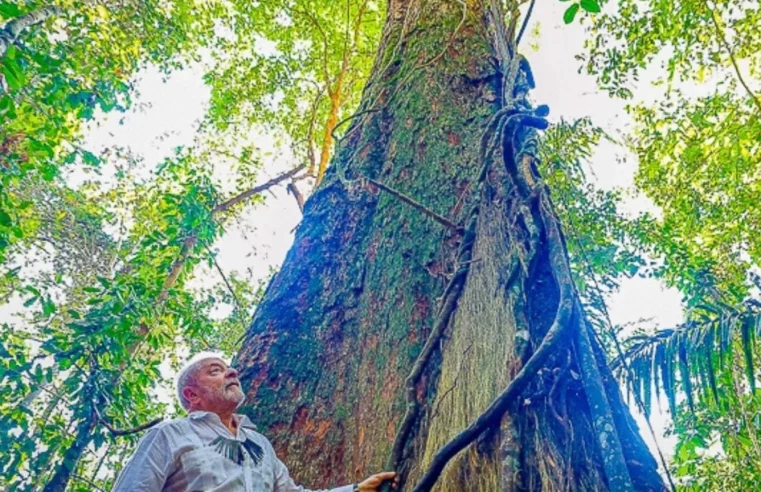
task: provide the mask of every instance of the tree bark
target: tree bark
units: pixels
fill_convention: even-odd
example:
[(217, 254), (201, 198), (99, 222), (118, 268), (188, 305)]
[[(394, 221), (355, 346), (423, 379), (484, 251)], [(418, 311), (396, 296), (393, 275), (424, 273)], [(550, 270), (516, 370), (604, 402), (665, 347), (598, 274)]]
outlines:
[[(244, 410), (270, 438), (295, 477), (313, 487), (353, 482), (386, 466), (406, 411), (405, 381), (453, 289), (457, 289), (443, 335), (416, 382), (413, 398), (420, 402), (397, 464), (407, 490), (428, 490), (431, 476), (437, 490), (664, 490), (656, 464), (642, 440), (585, 319), (572, 285), (563, 285), (556, 263), (568, 262), (549, 198), (535, 171), (535, 131), (505, 122), (518, 111), (532, 112), (520, 96), (529, 89), (531, 78), (524, 63), (515, 86), (502, 86), (514, 64), (500, 37), (507, 31), (493, 20), (505, 17), (492, 11), (498, 1), (391, 0), (378, 56), (357, 115), (340, 144), (325, 179), (306, 204), (294, 244), (258, 308), (236, 362), (248, 394)], [(442, 462), (441, 447), (458, 450), (469, 443), (440, 473), (431, 474), (429, 465)], [(445, 227), (410, 204), (411, 200), (461, 226)], [(462, 286), (446, 288), (455, 271), (464, 271)], [(363, 185), (370, 179), (396, 192), (381, 192)], [(486, 142), (497, 142), (483, 152), (482, 137), (488, 128)], [(462, 441), (460, 431), (468, 428), (473, 439)], [(465, 261), (461, 253), (464, 244), (471, 249)], [(555, 316), (564, 305), (570, 316)]]
[(9, 21), (0, 30), (0, 59), (4, 56), (9, 47), (14, 44), (25, 31), (33, 26), (41, 23), (51, 17), (64, 14), (64, 10), (56, 6), (46, 6), (23, 15)]
[[(70, 480), (74, 474), (79, 461), (91, 441), (93, 431), (96, 425), (96, 419), (92, 409), (89, 405), (84, 407), (85, 415), (78, 423), (74, 441), (70, 447), (65, 452), (61, 461), (56, 467), (54, 473), (43, 489), (43, 492), (64, 492), (66, 489)], [(86, 399), (90, 394), (89, 388), (84, 388)], [(44, 471), (40, 469), (40, 474)]]

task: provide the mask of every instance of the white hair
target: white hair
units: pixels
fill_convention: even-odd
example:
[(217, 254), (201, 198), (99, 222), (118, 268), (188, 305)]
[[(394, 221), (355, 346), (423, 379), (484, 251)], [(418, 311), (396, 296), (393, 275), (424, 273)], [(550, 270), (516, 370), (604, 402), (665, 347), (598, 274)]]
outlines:
[(216, 359), (225, 360), (223, 356), (219, 353), (211, 352), (201, 352), (192, 357), (182, 368), (177, 375), (176, 380), (176, 391), (178, 400), (183, 409), (188, 410), (192, 403), (184, 396), (183, 391), (186, 387), (194, 382), (195, 373), (200, 367), (201, 363), (209, 359)]

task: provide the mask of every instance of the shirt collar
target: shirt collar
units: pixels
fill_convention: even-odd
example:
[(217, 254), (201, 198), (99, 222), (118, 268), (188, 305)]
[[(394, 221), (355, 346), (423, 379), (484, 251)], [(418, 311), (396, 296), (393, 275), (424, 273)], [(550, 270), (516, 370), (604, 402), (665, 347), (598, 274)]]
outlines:
[[(221, 421), (216, 413), (208, 411), (195, 410), (187, 415), (190, 420), (202, 420), (211, 419), (215, 420), (221, 425)], [(237, 420), (239, 427), (254, 430), (257, 428), (255, 426), (251, 421), (246, 415), (240, 414), (233, 414), (233, 417)]]

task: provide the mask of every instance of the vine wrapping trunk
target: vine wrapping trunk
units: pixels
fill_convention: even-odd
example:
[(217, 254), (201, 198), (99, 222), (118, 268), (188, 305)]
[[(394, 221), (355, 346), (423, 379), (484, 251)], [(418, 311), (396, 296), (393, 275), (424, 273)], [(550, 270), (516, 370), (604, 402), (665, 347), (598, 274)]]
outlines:
[[(640, 436), (594, 338), (590, 336), (567, 267), (565, 247), (549, 196), (536, 170), (536, 115), (525, 98), (533, 83), (528, 65), (514, 55), (515, 18), (507, 30), (496, 1), (391, 0), (378, 56), (361, 104), (320, 187), (308, 202), (294, 244), (260, 304), (236, 362), (249, 393), (245, 411), (273, 441), (279, 455), (300, 481), (316, 486), (350, 482), (383, 468), (391, 455), (407, 489), (475, 490), (604, 489), (664, 490), (656, 465)], [(391, 192), (374, 193), (359, 183), (380, 182)], [(415, 362), (424, 346), (428, 347), (422, 369)], [(438, 215), (461, 227), (442, 227)], [(415, 365), (413, 384), (405, 388), (405, 380)], [(443, 321), (440, 312), (452, 311)]]

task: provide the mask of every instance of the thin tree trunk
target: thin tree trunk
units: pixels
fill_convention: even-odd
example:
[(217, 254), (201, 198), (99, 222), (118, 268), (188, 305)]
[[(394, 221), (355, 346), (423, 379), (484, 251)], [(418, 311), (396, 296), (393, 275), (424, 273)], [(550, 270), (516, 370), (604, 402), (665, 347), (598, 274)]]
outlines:
[[(469, 490), (664, 490), (655, 462), (638, 433), (594, 338), (590, 336), (574, 288), (563, 281), (558, 269), (567, 266), (565, 248), (548, 195), (535, 170), (536, 133), (520, 123), (534, 113), (524, 100), (531, 79), (505, 45), (502, 12), (493, 12), (499, 2), (424, 0), (392, 0), (375, 67), (357, 114), (319, 188), (306, 203), (304, 217), (283, 266), (266, 290), (236, 361), (247, 390), (245, 411), (272, 440), (278, 453), (299, 480), (314, 487), (355, 481), (392, 463), (401, 471), (406, 490)], [(434, 327), (443, 328), (443, 337), (429, 340), (432, 347), (408, 392), (404, 383)], [(445, 228), (414, 202), (460, 226)], [(367, 179), (384, 184), (391, 192), (367, 190)]]
[(328, 117), (324, 126), (323, 133), (323, 138), (317, 172), (315, 186), (319, 185), (323, 179), (332, 153), (333, 143), (332, 133), (338, 121), (338, 112), (340, 108), (340, 104), (342, 87), (343, 73), (340, 73), (336, 85), (335, 92), (329, 93), (330, 107)]
[[(90, 443), (92, 437), (92, 433), (96, 425), (95, 415), (90, 406), (92, 404), (87, 404), (85, 416), (80, 422), (77, 427), (76, 435), (73, 443), (66, 451), (61, 462), (57, 467), (55, 472), (43, 489), (43, 492), (64, 492), (77, 467), (78, 462)], [(87, 401), (87, 395), (83, 395), (83, 401)], [(88, 389), (83, 390), (88, 393)]]

